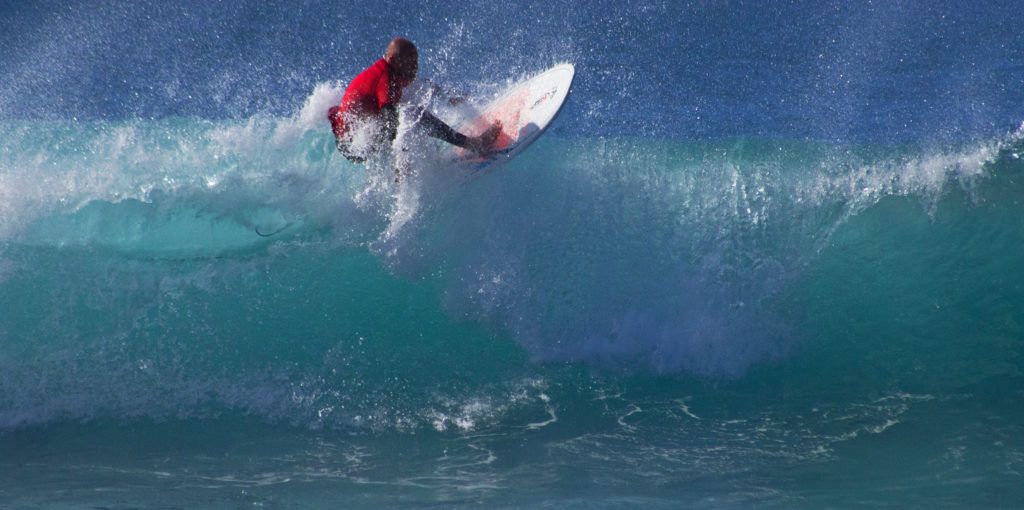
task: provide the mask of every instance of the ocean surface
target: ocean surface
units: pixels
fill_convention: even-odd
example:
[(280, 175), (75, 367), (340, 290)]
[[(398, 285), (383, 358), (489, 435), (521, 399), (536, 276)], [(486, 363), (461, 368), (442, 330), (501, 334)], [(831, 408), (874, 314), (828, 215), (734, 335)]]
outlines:
[[(10, 1), (0, 3), (0, 509), (341, 508), (1020, 508), (1024, 500), (1024, 8), (1012, 1), (795, 2), (709, 1), (384, 2), (268, 1)], [(420, 47), (420, 76), (482, 105), (512, 83), (560, 63), (574, 64), (577, 77), (564, 109), (545, 135), (515, 160), (470, 179), (435, 162), (429, 141), (413, 150), (411, 171), (394, 182), (394, 154), (358, 166), (337, 155), (325, 115), (352, 77), (379, 58), (391, 37), (411, 38)], [(462, 114), (422, 86), (407, 97), (456, 124)]]

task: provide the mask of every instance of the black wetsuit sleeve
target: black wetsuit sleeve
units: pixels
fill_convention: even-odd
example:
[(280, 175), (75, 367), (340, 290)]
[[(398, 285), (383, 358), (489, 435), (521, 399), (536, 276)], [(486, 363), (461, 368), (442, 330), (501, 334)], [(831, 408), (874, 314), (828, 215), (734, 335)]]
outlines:
[(460, 147), (465, 145), (468, 138), (464, 135), (455, 131), (449, 126), (429, 112), (424, 110), (420, 119), (420, 123), (424, 128), (426, 133), (430, 136)]

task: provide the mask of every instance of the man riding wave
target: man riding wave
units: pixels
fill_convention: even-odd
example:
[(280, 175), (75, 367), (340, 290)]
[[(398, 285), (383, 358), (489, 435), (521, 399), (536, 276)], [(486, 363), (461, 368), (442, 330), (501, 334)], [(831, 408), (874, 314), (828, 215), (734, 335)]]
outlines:
[[(384, 57), (354, 78), (347, 88), (340, 103), (329, 110), (328, 115), (339, 151), (351, 161), (360, 163), (389, 146), (397, 136), (399, 121), (398, 106), (402, 99), (402, 92), (416, 77), (418, 69), (418, 51), (413, 43), (403, 38), (396, 38), (389, 43)], [(477, 137), (470, 137), (456, 131), (428, 111), (420, 109), (414, 111), (415, 122), (427, 135), (485, 156), (500, 131), (502, 126), (497, 122)]]

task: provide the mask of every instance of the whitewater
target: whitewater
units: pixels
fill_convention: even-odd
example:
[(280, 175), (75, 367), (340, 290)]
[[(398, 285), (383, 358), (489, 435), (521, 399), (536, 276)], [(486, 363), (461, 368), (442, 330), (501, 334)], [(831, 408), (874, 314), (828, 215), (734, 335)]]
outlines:
[[(70, 6), (48, 2), (0, 6), (0, 471), (0, 508), (486, 508), (1013, 507), (1023, 505), (1024, 341), (1024, 49), (1019, 12), (1001, 4), (801, 5), (718, 2), (576, 5), (566, 2), (505, 7), (482, 3), (395, 4), (392, 17), (377, 18), (347, 5), (308, 3), (138, 5), (111, 0)], [(325, 116), (353, 76), (374, 61), (390, 37), (408, 36), (421, 48), (421, 73), (482, 105), (516, 81), (564, 61), (577, 67), (576, 83), (559, 118), (533, 146), (504, 165), (471, 177), (436, 162), (436, 145), (404, 130), (398, 142), (413, 147), (410, 172), (395, 175), (394, 153), (361, 165), (338, 155)], [(456, 123), (461, 112), (424, 87), (406, 98)]]

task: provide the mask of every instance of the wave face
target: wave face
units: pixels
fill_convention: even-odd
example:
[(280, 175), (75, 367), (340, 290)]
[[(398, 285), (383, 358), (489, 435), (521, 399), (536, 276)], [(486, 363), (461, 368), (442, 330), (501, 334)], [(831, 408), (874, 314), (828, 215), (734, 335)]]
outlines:
[[(487, 2), (400, 8), (386, 19), (317, 3), (128, 5), (109, 0), (81, 6), (44, 3), (0, 7), (0, 441), (0, 506), (205, 506), (212, 500), (285, 507), (329, 507), (340, 493), (352, 506), (844, 506), (869, 503), (1005, 506), (1020, 505), (1022, 362), (1024, 358), (1024, 203), (1024, 75), (1019, 13), (998, 5), (757, 7), (714, 2), (636, 6), (536, 4), (515, 17)], [(550, 131), (516, 159), (473, 178), (436, 163), (433, 144), (403, 131), (405, 171), (396, 177), (392, 155), (358, 166), (336, 155), (324, 113), (392, 35), (407, 35), (421, 47), (421, 73), (482, 103), (519, 78), (566, 60), (578, 68), (573, 93)], [(461, 115), (429, 92), (408, 96), (454, 123)], [(95, 487), (116, 487), (127, 475), (135, 486), (110, 497)], [(70, 481), (57, 492), (47, 488), (54, 475)]]
[[(844, 148), (805, 142), (739, 139), (700, 143), (627, 139), (546, 139), (517, 161), (467, 182), (443, 168), (429, 168), (396, 184), (381, 168), (356, 166), (336, 157), (316, 118), (303, 112), (294, 117), (230, 121), (96, 122), (75, 131), (45, 122), (11, 124), (4, 136), (22, 148), (5, 177), (4, 263), (5, 337), (16, 349), (4, 359), (8, 394), (27, 393), (7, 412), (7, 427), (108, 410), (148, 413), (135, 399), (152, 399), (156, 414), (186, 412), (205, 391), (233, 406), (237, 385), (261, 388), (241, 401), (276, 413), (299, 381), (338, 362), (324, 354), (374, 332), (397, 327), (395, 342), (410, 343), (427, 318), (390, 308), (416, 294), (415, 309), (445, 317), (437, 342), (469, 324), (518, 346), (535, 362), (571, 361), (621, 373), (685, 374), (729, 380), (743, 376), (753, 365), (782, 363), (808, 349), (839, 353), (868, 337), (895, 337), (906, 345), (911, 323), (933, 331), (952, 356), (964, 347), (963, 330), (1007, 307), (1009, 326), (1021, 302), (1012, 268), (1021, 254), (1015, 187), (1021, 168), (1021, 134), (938, 153)], [(54, 407), (34, 408), (82, 383), (83, 376), (104, 388)], [(412, 366), (438, 346), (416, 340), (393, 363)], [(285, 375), (283, 385), (273, 389), (254, 384), (272, 374)], [(471, 366), (474, 344), (453, 346), (464, 354)], [(349, 376), (372, 382), (380, 376), (370, 371)], [(163, 386), (186, 393), (168, 401)], [(876, 326), (851, 323), (854, 311)], [(123, 391), (125, 376), (145, 378)], [(204, 388), (179, 387), (182, 376)], [(312, 353), (311, 358), (294, 359), (293, 351)], [(438, 377), (429, 371), (417, 385)]]

